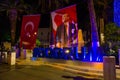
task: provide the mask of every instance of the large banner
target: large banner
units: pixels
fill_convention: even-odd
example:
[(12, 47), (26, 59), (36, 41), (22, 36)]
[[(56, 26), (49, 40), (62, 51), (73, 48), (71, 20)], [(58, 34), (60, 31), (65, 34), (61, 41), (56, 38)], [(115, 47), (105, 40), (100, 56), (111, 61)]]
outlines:
[(36, 40), (38, 29), (39, 24), (40, 20), (40, 15), (25, 15), (27, 16), (23, 16), (22, 22), (22, 26), (20, 40), (20, 47), (22, 47), (26, 49), (33, 49), (34, 48), (36, 44)]
[(51, 12), (52, 21), (53, 27), (52, 26), (53, 30), (54, 38), (54, 43), (56, 47), (66, 47), (77, 46), (78, 41), (77, 38), (78, 31), (77, 24), (77, 20), (76, 9), (76, 5), (74, 5), (61, 9)]

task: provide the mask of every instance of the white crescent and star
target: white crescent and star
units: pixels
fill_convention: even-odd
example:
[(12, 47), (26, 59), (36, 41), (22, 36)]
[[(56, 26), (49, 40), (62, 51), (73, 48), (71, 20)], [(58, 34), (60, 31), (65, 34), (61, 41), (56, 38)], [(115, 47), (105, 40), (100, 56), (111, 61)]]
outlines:
[(24, 30), (25, 30), (27, 36), (30, 37), (30, 32), (26, 32), (27, 27), (30, 25), (33, 32), (34, 28), (34, 23), (31, 21), (30, 21), (26, 23), (25, 26)]
[(34, 23), (31, 21), (27, 22), (25, 25), (25, 29), (24, 27), (25, 30), (25, 32), (29, 24), (30, 25), (31, 25), (32, 28), (31, 28), (33, 32), (34, 28)]

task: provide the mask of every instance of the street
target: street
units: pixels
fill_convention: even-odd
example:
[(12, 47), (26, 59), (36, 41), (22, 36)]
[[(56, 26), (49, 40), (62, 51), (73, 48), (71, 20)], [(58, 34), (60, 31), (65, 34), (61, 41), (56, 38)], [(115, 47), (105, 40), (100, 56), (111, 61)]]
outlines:
[(6, 64), (0, 64), (0, 80), (97, 80), (99, 79), (95, 79), (89, 78), (90, 79), (82, 77), (81, 76), (77, 74), (71, 73), (55, 68), (45, 65), (41, 65), (37, 66), (33, 65), (35, 66), (29, 65), (25, 65), (27, 66), (23, 65), (9, 66)]

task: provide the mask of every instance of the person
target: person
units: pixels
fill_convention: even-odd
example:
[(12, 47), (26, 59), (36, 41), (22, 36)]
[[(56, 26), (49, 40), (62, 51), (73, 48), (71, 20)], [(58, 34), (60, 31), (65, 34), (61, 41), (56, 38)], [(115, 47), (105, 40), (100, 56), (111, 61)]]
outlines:
[(77, 30), (75, 24), (71, 21), (70, 20), (70, 15), (66, 13), (62, 15), (62, 24), (59, 26), (58, 26), (56, 34), (56, 46), (61, 48), (62, 47), (70, 47), (76, 43), (78, 42), (74, 40), (78, 39), (77, 38)]

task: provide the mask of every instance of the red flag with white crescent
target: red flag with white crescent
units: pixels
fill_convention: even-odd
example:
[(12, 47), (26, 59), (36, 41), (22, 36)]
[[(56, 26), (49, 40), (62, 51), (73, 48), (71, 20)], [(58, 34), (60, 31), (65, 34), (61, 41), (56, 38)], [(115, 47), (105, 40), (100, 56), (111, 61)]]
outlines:
[(36, 43), (36, 39), (38, 31), (38, 28), (40, 20), (40, 15), (25, 15), (27, 16), (23, 16), (22, 22), (22, 26), (20, 40), (20, 47), (23, 47), (27, 49), (33, 49), (35, 47)]

